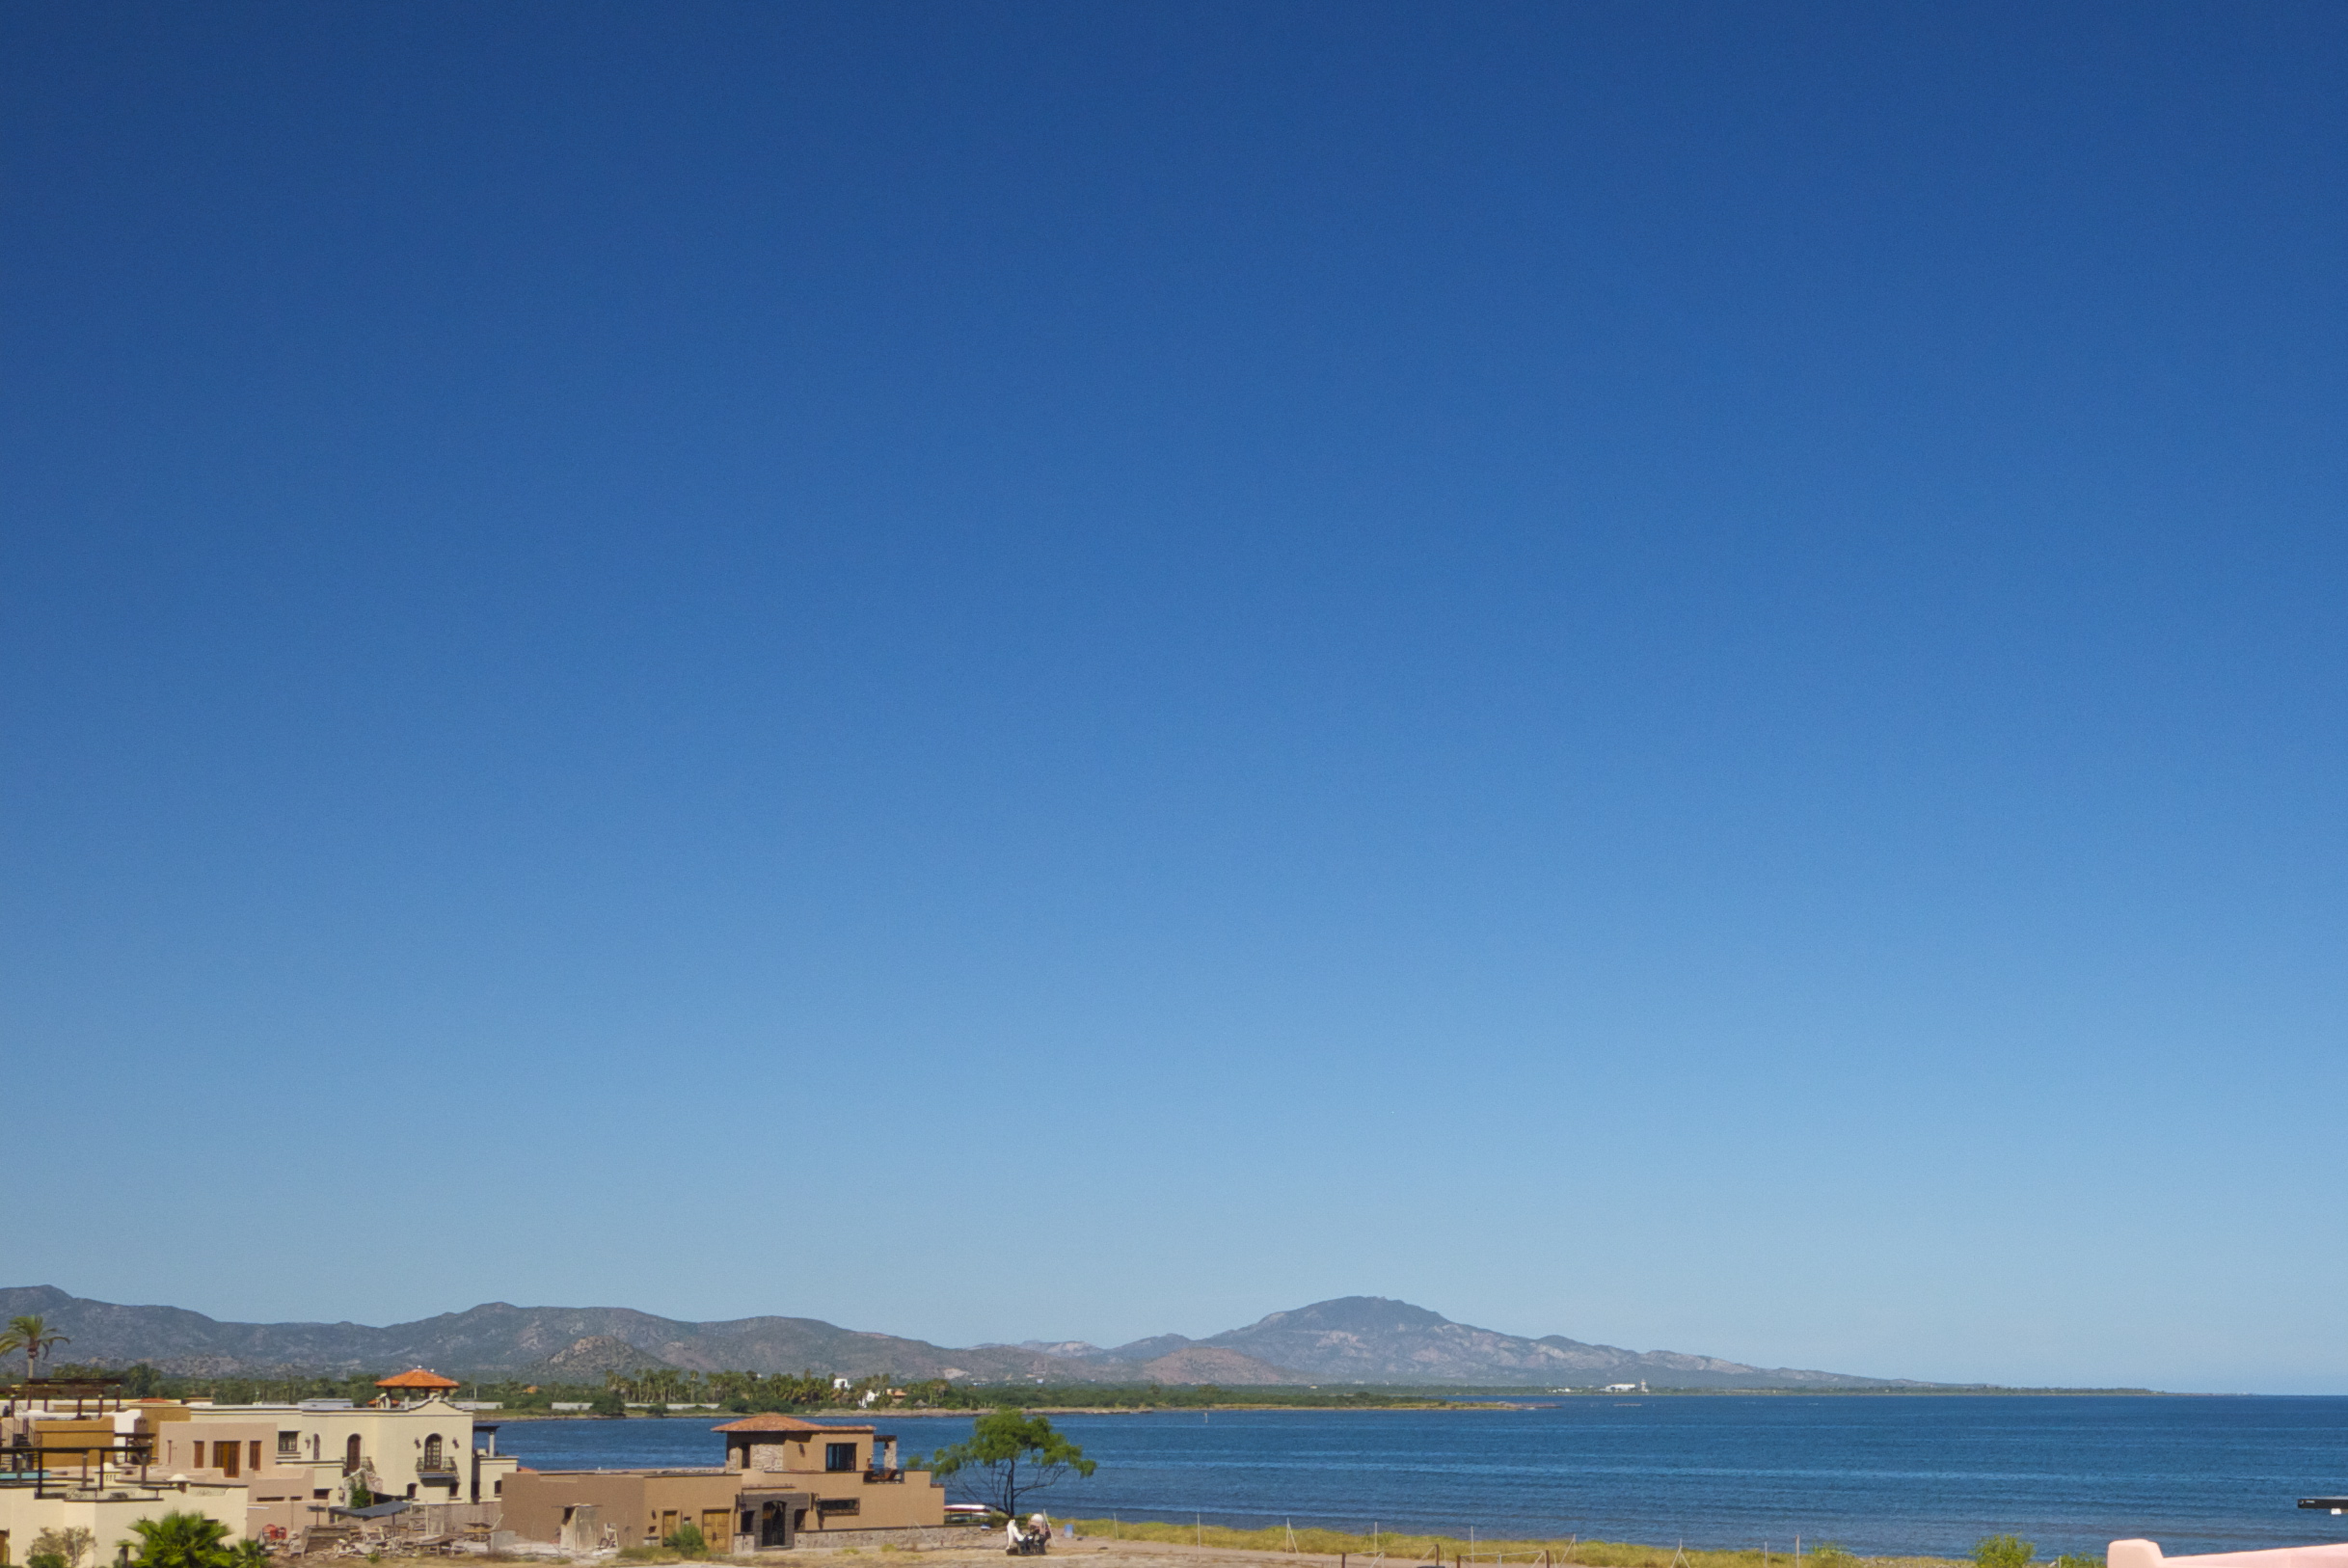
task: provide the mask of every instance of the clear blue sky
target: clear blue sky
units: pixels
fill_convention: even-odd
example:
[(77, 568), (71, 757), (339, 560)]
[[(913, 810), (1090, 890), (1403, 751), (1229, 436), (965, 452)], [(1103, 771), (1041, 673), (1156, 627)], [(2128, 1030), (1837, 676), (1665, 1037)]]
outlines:
[(491, 5), (13, 5), (0, 14), (0, 1045), (10, 1198), (0, 1280), (248, 1317), (398, 1319), (492, 1300), (632, 1305), (689, 1318), (783, 1311), (945, 1340), (1211, 1332), (1330, 1294), (1388, 1293), (1498, 1329), (1912, 1377), (2348, 1391), (2342, 810), (2348, 12), (2335, 6)]

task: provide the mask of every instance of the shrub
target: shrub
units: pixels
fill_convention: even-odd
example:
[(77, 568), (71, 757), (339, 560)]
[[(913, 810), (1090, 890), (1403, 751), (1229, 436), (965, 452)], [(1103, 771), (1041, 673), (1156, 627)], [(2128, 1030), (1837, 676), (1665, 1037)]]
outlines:
[(41, 1529), (34, 1539), (27, 1560), (29, 1568), (79, 1568), (83, 1559), (91, 1551), (94, 1539), (92, 1529), (82, 1527), (67, 1527), (61, 1529)]
[(697, 1525), (688, 1522), (664, 1538), (662, 1544), (687, 1558), (700, 1558), (708, 1555), (709, 1546)]
[(2035, 1544), (2011, 1534), (2000, 1534), (1986, 1537), (1976, 1543), (1972, 1554), (1978, 1568), (2027, 1568), (2035, 1554)]

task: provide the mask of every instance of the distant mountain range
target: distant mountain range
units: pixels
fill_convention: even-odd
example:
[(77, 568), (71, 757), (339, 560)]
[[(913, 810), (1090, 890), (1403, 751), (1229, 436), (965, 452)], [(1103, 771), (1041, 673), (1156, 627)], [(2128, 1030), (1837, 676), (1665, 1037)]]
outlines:
[(1638, 1352), (1554, 1336), (1527, 1338), (1453, 1322), (1429, 1310), (1385, 1298), (1355, 1296), (1270, 1314), (1254, 1324), (1195, 1341), (1179, 1335), (1159, 1336), (1107, 1350), (1078, 1341), (1032, 1341), (1011, 1347), (1091, 1365), (1102, 1379), (1130, 1380), (1139, 1369), (1177, 1365), (1223, 1366), (1198, 1358), (1233, 1356), (1238, 1364), (1221, 1374), (1180, 1378), (1157, 1374), (1163, 1382), (1267, 1383), (1572, 1387), (1640, 1381), (1671, 1388), (1838, 1388), (1931, 1387), (1919, 1382), (1793, 1368), (1764, 1368), (1721, 1359), (1668, 1351)]
[(110, 1366), (146, 1362), (168, 1373), (360, 1372), (421, 1365), (448, 1373), (595, 1381), (607, 1371), (667, 1366), (697, 1370), (812, 1371), (853, 1377), (884, 1373), (903, 1379), (1247, 1385), (1343, 1384), (1555, 1388), (1644, 1381), (1655, 1387), (1716, 1389), (1923, 1388), (1914, 1381), (1748, 1365), (1670, 1351), (1637, 1352), (1553, 1336), (1531, 1339), (1455, 1323), (1431, 1311), (1381, 1297), (1344, 1297), (1279, 1313), (1201, 1340), (1168, 1334), (1107, 1349), (1077, 1340), (955, 1348), (797, 1317), (769, 1316), (691, 1323), (616, 1308), (521, 1308), (498, 1302), (387, 1328), (354, 1323), (233, 1324), (175, 1307), (119, 1305), (77, 1297), (51, 1286), (0, 1288), (0, 1318), (37, 1312), (68, 1338), (70, 1360)]

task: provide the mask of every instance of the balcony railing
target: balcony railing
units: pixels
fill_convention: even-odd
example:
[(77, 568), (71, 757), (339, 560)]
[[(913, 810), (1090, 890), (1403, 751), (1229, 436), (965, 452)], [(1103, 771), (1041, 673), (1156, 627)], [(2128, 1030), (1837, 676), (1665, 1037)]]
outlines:
[(902, 1469), (887, 1469), (874, 1468), (863, 1472), (863, 1478), (866, 1483), (903, 1482), (905, 1472)]
[(417, 1468), (419, 1474), (454, 1473), (459, 1470), (458, 1456), (452, 1452), (427, 1452), (418, 1459)]

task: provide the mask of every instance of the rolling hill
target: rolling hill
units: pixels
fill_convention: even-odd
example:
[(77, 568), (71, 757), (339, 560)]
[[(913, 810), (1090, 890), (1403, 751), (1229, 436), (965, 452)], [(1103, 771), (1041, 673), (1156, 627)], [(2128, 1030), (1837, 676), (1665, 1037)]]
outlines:
[(622, 1308), (519, 1307), (499, 1302), (383, 1328), (351, 1322), (236, 1323), (168, 1306), (127, 1306), (76, 1297), (53, 1286), (0, 1287), (0, 1318), (39, 1312), (69, 1339), (71, 1360), (114, 1366), (147, 1361), (166, 1372), (202, 1374), (300, 1370), (344, 1373), (422, 1365), (449, 1373), (539, 1376), (582, 1381), (639, 1367), (872, 1375), (978, 1382), (1430, 1385), (1549, 1388), (1639, 1381), (1672, 1389), (1929, 1387), (1915, 1382), (1793, 1368), (1767, 1368), (1712, 1357), (1666, 1351), (1638, 1352), (1553, 1336), (1533, 1339), (1454, 1322), (1425, 1309), (1379, 1297), (1343, 1297), (1268, 1315), (1255, 1323), (1197, 1340), (1169, 1333), (1106, 1350), (1080, 1340), (954, 1348), (788, 1315), (690, 1323)]

